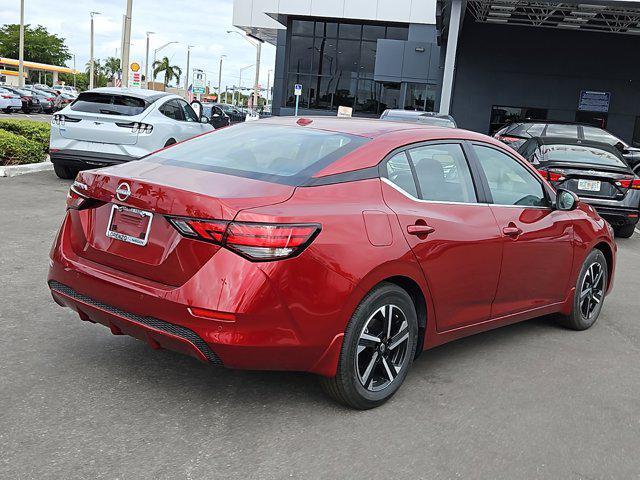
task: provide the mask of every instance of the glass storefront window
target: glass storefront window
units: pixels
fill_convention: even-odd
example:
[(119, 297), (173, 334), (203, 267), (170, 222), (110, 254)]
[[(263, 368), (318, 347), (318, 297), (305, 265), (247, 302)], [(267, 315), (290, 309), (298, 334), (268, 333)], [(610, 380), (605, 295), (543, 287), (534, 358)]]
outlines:
[(359, 65), (361, 73), (370, 74), (374, 73), (377, 46), (376, 42), (363, 41), (361, 45), (360, 60)]
[(360, 112), (374, 114), (378, 114), (380, 107), (380, 84), (372, 80), (364, 80), (360, 79), (358, 85), (355, 107), (355, 111)]
[(404, 108), (407, 110), (428, 111), (433, 111), (434, 109), (437, 90), (434, 85), (414, 83), (407, 83), (407, 89)]
[(305, 20), (293, 20), (292, 23), (292, 31), (291, 29), (293, 35), (299, 35), (314, 36), (314, 22)]
[(361, 25), (342, 23), (339, 27), (339, 38), (348, 39), (353, 39), (357, 40), (361, 39), (362, 31), (362, 27)]
[(360, 41), (352, 40), (338, 39), (338, 49), (337, 53), (338, 61), (338, 70), (349, 72), (357, 72), (358, 68), (360, 53)]
[(287, 83), (286, 106), (289, 107), (295, 107), (296, 99), (294, 93), (295, 85), (300, 83), (303, 87), (302, 94), (300, 97), (299, 104), (300, 108), (309, 108), (309, 102), (310, 88), (312, 83), (310, 75), (289, 74)]
[(313, 55), (312, 55), (314, 44), (314, 39), (310, 37), (291, 36), (291, 44), (289, 62), (289, 71), (297, 73), (311, 73), (311, 68)]
[(337, 79), (329, 76), (316, 76), (311, 78), (310, 93), (310, 102), (311, 108), (326, 110), (337, 110), (336, 95), (335, 93), (337, 84)]
[(385, 32), (385, 26), (381, 25), (363, 25), (363, 34), (362, 36), (364, 40), (376, 40), (381, 38), (385, 38), (386, 33)]
[(546, 109), (523, 107), (499, 106), (493, 105), (491, 111), (489, 134), (493, 134), (507, 124), (520, 121), (529, 120), (543, 120), (547, 119), (548, 111)]
[(381, 87), (380, 102), (380, 113), (387, 109), (398, 109), (402, 108), (400, 103), (401, 95), (401, 87), (400, 83), (383, 83)]
[(404, 40), (405, 42), (408, 38), (408, 27), (391, 27), (391, 26), (387, 28), (386, 38), (389, 39)]
[(338, 63), (336, 46), (338, 42), (334, 39), (324, 38), (316, 38), (314, 44), (312, 73), (322, 75), (334, 75), (336, 72)]

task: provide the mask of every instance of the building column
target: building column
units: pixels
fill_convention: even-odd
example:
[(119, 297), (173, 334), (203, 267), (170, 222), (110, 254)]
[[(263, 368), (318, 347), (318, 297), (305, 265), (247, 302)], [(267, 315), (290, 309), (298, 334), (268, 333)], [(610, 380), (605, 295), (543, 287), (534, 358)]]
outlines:
[(56, 71), (54, 71), (52, 75), (52, 86), (58, 84), (58, 72)]
[(443, 78), (440, 105), (440, 113), (449, 115), (450, 111), (453, 89), (458, 41), (463, 10), (462, 5), (464, 0), (451, 0), (451, 6), (447, 39), (446, 53)]

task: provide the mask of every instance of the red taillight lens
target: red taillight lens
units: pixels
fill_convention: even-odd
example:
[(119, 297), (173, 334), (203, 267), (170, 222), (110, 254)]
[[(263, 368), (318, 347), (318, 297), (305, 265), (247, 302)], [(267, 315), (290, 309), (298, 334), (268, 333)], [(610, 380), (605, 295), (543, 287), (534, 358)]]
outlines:
[(558, 172), (546, 170), (538, 170), (538, 171), (543, 178), (552, 182), (559, 182), (564, 180), (565, 178), (563, 174)]
[(498, 136), (497, 139), (503, 142), (508, 143), (512, 143), (524, 140), (522, 138), (507, 136)]
[(173, 217), (168, 217), (169, 222), (183, 235), (189, 237), (218, 244), (247, 258), (254, 261), (268, 261), (289, 258), (299, 254), (306, 248), (320, 231), (321, 227), (317, 224), (283, 224), (261, 223), (231, 222), (216, 220), (204, 220)]
[(67, 195), (67, 202), (66, 200), (67, 209), (80, 209), (91, 199), (87, 196), (83, 192), (87, 190), (87, 186), (85, 184), (75, 181), (72, 185)]
[(616, 181), (615, 185), (627, 189), (629, 188), (634, 189), (640, 190), (640, 178), (635, 178), (633, 179), (624, 179), (617, 181)]

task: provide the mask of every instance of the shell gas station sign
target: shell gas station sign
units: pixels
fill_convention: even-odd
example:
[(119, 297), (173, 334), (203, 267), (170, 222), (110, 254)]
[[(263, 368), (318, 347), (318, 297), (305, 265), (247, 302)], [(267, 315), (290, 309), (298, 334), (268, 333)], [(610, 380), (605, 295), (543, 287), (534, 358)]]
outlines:
[(129, 69), (129, 80), (128, 84), (129, 88), (141, 88), (142, 80), (141, 65), (137, 62), (131, 62)]

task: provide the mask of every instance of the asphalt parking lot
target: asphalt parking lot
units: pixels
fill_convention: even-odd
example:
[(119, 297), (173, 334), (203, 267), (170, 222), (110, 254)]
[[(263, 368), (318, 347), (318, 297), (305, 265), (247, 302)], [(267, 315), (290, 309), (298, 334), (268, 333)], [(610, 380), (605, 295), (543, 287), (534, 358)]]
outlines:
[(8, 114), (0, 112), (0, 119), (16, 119), (37, 121), (39, 122), (50, 123), (52, 115), (43, 113), (35, 113), (25, 114), (21, 112), (14, 113)]
[(172, 352), (151, 350), (147, 345), (131, 338), (111, 335), (106, 328), (80, 321), (70, 310), (58, 307), (51, 299), (45, 282), (50, 244), (63, 214), (68, 182), (58, 180), (51, 171), (0, 180), (0, 229), (2, 233), (0, 327), (0, 478), (13, 479), (229, 479), (312, 478), (385, 479), (632, 479), (640, 476), (640, 235), (620, 241), (616, 285), (595, 328), (579, 333), (558, 328), (550, 318), (542, 318), (464, 339), (424, 353), (415, 364), (400, 392), (385, 406), (368, 412), (349, 411), (325, 399), (313, 376), (295, 373), (241, 372), (214, 368)]

